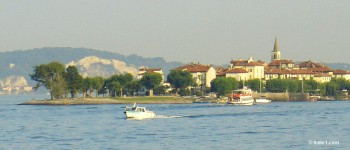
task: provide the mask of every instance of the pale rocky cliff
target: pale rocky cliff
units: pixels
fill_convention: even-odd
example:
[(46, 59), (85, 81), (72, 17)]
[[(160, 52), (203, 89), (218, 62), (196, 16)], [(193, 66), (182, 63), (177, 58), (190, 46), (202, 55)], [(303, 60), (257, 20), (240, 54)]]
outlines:
[(27, 81), (24, 76), (9, 76), (4, 79), (0, 79), (0, 91), (4, 91), (8, 94), (11, 94), (13, 90), (15, 92), (13, 93), (30, 92), (32, 89), (32, 87), (28, 86)]
[(77, 61), (72, 61), (66, 64), (66, 67), (71, 66), (76, 66), (83, 77), (90, 76), (90, 77), (97, 76), (101, 76), (106, 78), (109, 77), (114, 74), (125, 73), (130, 73), (135, 76), (137, 73), (137, 68), (133, 66), (127, 66), (125, 62), (115, 59), (105, 59), (94, 56), (89, 56), (81, 59)]
[(2, 87), (7, 86), (18, 87), (22, 87), (27, 86), (27, 82), (25, 78), (22, 76), (10, 76), (8, 77), (0, 80), (0, 83)]

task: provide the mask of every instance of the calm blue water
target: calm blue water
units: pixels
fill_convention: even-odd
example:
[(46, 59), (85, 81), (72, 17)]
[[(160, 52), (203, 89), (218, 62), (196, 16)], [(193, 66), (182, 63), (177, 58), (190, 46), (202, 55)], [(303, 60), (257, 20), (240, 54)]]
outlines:
[[(43, 98), (41, 96), (31, 95), (19, 95), (15, 96), (0, 96), (0, 149), (350, 149), (350, 101), (322, 102), (275, 102), (266, 105), (244, 106), (232, 106), (213, 104), (191, 104), (171, 105), (167, 104), (145, 105), (159, 115), (166, 116), (183, 116), (179, 118), (161, 118), (142, 120), (125, 120), (123, 112), (124, 105), (87, 105), (65, 106), (39, 106), (15, 105), (26, 100)], [(339, 144), (325, 144), (324, 141), (334, 141)]]

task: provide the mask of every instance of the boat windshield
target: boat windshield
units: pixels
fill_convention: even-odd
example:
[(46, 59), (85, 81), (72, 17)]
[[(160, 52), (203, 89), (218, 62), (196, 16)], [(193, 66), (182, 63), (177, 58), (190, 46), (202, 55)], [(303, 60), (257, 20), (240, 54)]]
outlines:
[(137, 107), (135, 111), (141, 112), (145, 112), (145, 108), (138, 107), (138, 109)]

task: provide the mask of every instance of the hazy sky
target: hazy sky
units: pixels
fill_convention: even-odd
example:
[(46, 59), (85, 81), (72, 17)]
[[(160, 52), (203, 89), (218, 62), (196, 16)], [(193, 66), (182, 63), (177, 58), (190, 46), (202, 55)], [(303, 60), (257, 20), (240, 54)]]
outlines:
[(169, 61), (192, 62), (200, 62), (206, 64), (226, 64), (232, 59), (242, 58), (247, 59), (251, 56), (256, 60), (270, 61), (270, 52), (273, 48), (275, 35), (277, 36), (283, 59), (291, 59), (295, 61), (308, 60), (319, 62), (341, 62), (350, 63), (350, 0), (344, 0), (13, 0), (0, 0), (0, 51), (7, 51), (47, 47), (82, 47), (115, 52), (126, 55), (135, 54), (147, 57), (162, 57)]

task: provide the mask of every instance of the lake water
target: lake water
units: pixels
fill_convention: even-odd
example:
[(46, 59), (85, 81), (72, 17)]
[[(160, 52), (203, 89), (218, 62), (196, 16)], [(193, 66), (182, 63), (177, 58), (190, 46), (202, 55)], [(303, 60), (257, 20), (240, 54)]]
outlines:
[[(163, 118), (140, 120), (126, 120), (123, 113), (123, 105), (84, 105), (62, 106), (15, 105), (27, 100), (44, 98), (37, 95), (20, 95), (10, 96), (2, 95), (0, 99), (0, 149), (103, 149), (350, 149), (350, 101), (320, 102), (273, 102), (269, 104), (249, 106), (233, 106), (214, 104), (159, 104), (145, 105)], [(167, 118), (163, 116), (181, 116), (177, 118)]]

